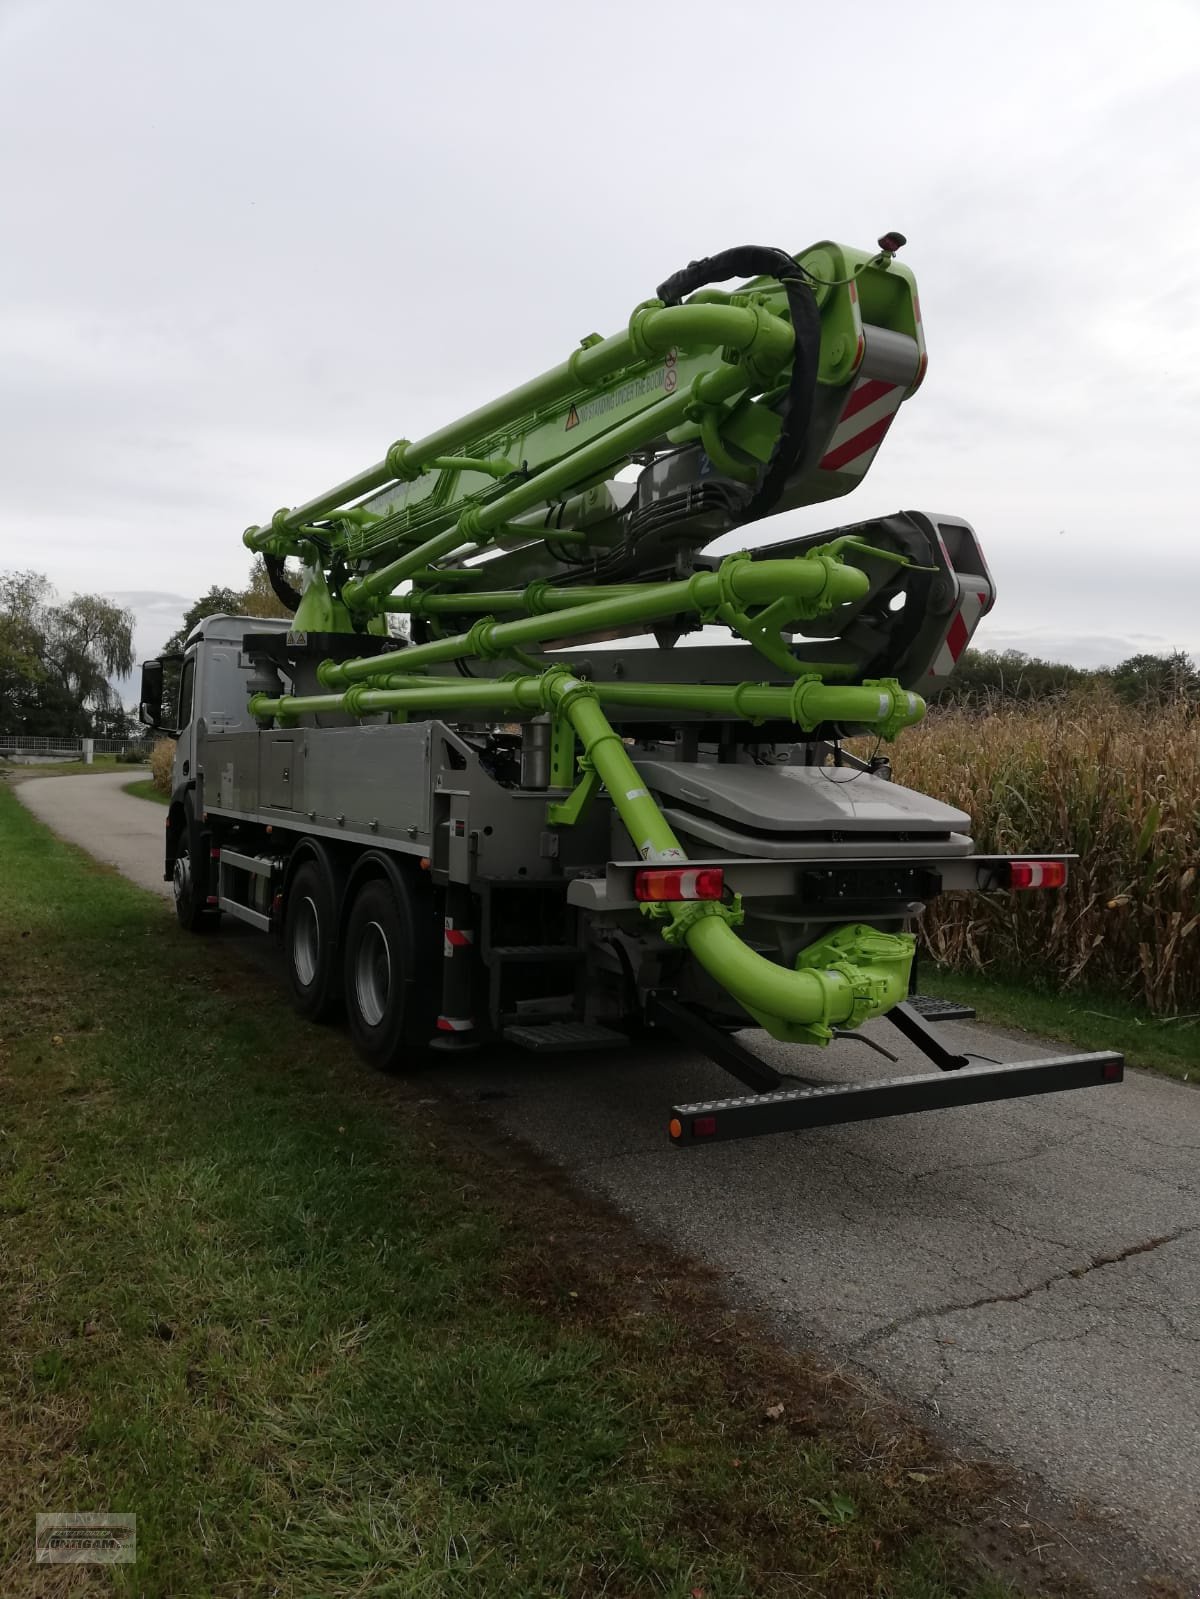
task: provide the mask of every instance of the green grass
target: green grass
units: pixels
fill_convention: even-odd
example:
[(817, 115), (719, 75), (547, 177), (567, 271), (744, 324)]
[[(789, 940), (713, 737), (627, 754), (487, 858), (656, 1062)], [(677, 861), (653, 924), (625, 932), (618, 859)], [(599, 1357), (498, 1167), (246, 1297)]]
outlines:
[(1163, 1019), (1112, 996), (1085, 993), (1049, 994), (1014, 980), (937, 968), (931, 963), (921, 967), (919, 982), (922, 992), (963, 1001), (976, 1007), (980, 1020), (1019, 1029), (1073, 1045), (1084, 1051), (1115, 1049), (1124, 1052), (1128, 1065), (1152, 1069), (1185, 1081), (1200, 1082), (1200, 1015)]
[(169, 796), (159, 790), (151, 779), (140, 779), (124, 785), (122, 791), (135, 796), (162, 805), (168, 805), (170, 801)]
[(958, 1527), (979, 1525), (990, 1478), (940, 1453), (911, 1423), (819, 1365), (786, 1356), (735, 1323), (696, 1268), (656, 1252), (618, 1218), (575, 1197), (468, 1118), (352, 1063), (339, 1033), (303, 1027), (237, 952), (178, 932), (160, 904), (54, 839), (1, 789), (0, 1074), (6, 1102), (0, 1139), (0, 1372), (0, 1592), (47, 1593), (29, 1550), (37, 1510), (131, 1510), (138, 1515), (138, 1564), (108, 1570), (103, 1591), (153, 1596), (630, 1596), (875, 1595), (903, 1599), (995, 1599), (1009, 1588), (972, 1574)]

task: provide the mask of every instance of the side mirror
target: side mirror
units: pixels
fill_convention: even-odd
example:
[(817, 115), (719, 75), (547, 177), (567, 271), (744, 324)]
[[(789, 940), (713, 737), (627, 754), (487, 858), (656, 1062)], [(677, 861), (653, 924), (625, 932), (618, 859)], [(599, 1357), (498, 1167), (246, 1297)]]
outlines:
[(165, 664), (169, 663), (177, 667), (180, 656), (159, 657), (142, 663), (138, 717), (142, 724), (170, 736), (176, 736), (177, 730), (164, 719)]
[(143, 724), (152, 728), (158, 728), (161, 720), (164, 677), (162, 659), (155, 659), (142, 663), (141, 671), (141, 685), (139, 695), (139, 719)]

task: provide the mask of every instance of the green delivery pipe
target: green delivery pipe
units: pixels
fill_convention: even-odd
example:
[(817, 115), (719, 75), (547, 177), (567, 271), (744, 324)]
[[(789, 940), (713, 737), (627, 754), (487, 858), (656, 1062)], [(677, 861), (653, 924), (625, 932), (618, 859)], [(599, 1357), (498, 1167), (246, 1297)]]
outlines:
[[(591, 684), (600, 704), (642, 708), (707, 712), (715, 717), (744, 720), (787, 720), (807, 731), (825, 722), (864, 724), (889, 735), (922, 719), (926, 707), (921, 697), (887, 681), (865, 686), (827, 685), (811, 677), (786, 686), (747, 682), (736, 685), (684, 685), (630, 682)], [(504, 680), (467, 681), (392, 674), (376, 686), (360, 685), (343, 693), (275, 698), (257, 694), (250, 702), (251, 713), (258, 718), (274, 716), (288, 722), (302, 715), (344, 712), (357, 715), (400, 712), (537, 712), (545, 709), (541, 677), (533, 676)]]
[[(562, 401), (581, 388), (618, 374), (629, 364), (633, 353), (628, 330), (579, 351), (563, 363), (405, 448), (405, 459), (415, 461), (457, 450), (464, 438), (484, 436), (500, 430), (535, 409)], [(283, 515), (278, 522), (247, 530), (243, 540), (249, 549), (263, 550), (280, 530), (294, 532), (306, 523), (321, 519), (350, 503), (397, 481), (392, 460), (387, 458), (331, 490)]]
[(419, 591), (401, 596), (389, 596), (381, 605), (384, 612), (429, 615), (475, 612), (486, 615), (508, 611), (526, 611), (536, 615), (539, 608), (557, 610), (639, 592), (639, 585), (586, 586), (558, 588), (543, 584), (530, 586), (522, 590), (487, 591), (469, 590), (460, 594), (427, 593)]
[[(473, 683), (409, 680), (411, 687), (381, 689), (357, 685), (340, 694), (269, 699), (261, 694), (250, 699), (250, 711), (257, 719), (272, 714), (286, 719), (304, 713), (340, 710), (355, 714), (423, 707), (547, 710), (561, 714), (575, 731), (643, 860), (653, 864), (683, 863), (687, 856), (601, 707), (600, 696), (611, 688), (648, 698), (668, 685), (590, 685), (572, 676), (566, 668), (554, 667), (543, 674), (502, 682)], [(826, 970), (790, 970), (777, 965), (746, 946), (733, 930), (730, 910), (719, 902), (676, 902), (664, 906), (671, 923), (664, 936), (683, 942), (704, 968), (745, 1009), (769, 1027), (826, 1029), (874, 1014), (902, 997), (903, 983), (890, 971), (884, 985), (845, 960)], [(820, 694), (820, 719), (867, 693), (880, 709), (885, 695), (875, 690), (829, 687), (808, 681), (783, 688), (747, 684), (725, 692), (731, 697), (754, 690), (761, 706), (803, 703), (803, 696)], [(919, 700), (894, 685), (890, 692), (923, 706)], [(697, 694), (712, 694), (712, 686), (700, 686)]]
[(510, 650), (575, 633), (647, 623), (687, 611), (704, 613), (724, 604), (766, 604), (781, 597), (815, 604), (820, 611), (866, 596), (871, 582), (865, 572), (832, 556), (813, 553), (794, 559), (753, 561), (745, 556), (730, 557), (714, 572), (699, 573), (688, 580), (640, 586), (639, 591), (572, 607), (567, 612), (528, 617), (506, 623), (478, 622), (468, 633), (346, 663), (323, 662), (318, 671), (320, 683), (333, 689), (382, 676), (393, 670), (404, 671), (472, 656), (496, 657)]
[[(730, 925), (728, 909), (716, 902), (670, 903), (668, 913), (683, 942), (709, 974), (746, 1010), (794, 1026), (831, 1026), (849, 1021), (854, 1015), (857, 997), (854, 983), (845, 971), (793, 971), (777, 965), (744, 944)], [(556, 669), (547, 675), (549, 696), (574, 729), (642, 858), (651, 863), (686, 861), (686, 853), (644, 785), (619, 736), (609, 724), (591, 686)]]
[[(749, 358), (746, 371), (732, 366), (709, 377), (732, 375), (736, 386), (724, 395), (707, 386), (702, 397), (681, 391), (685, 409), (697, 396), (707, 403), (728, 397), (755, 380), (758, 373), (777, 373), (791, 357), (793, 333), (786, 321), (760, 308), (696, 304), (664, 308), (652, 304), (635, 310), (627, 330), (577, 350), (567, 361), (417, 441), (394, 446), (384, 460), (315, 499), (278, 515), (268, 526), (246, 529), (244, 544), (257, 552), (266, 549), (281, 532), (295, 533), (304, 526), (398, 480), (398, 464), (414, 476), (443, 456), (461, 456), (462, 440), (490, 435), (542, 408), (555, 405), (677, 346), (689, 349), (718, 346), (737, 349)], [(469, 541), (461, 533), (453, 544), (444, 533), (435, 542), (445, 546), (435, 554), (424, 553), (421, 565)], [(371, 594), (386, 592), (411, 573), (407, 571), (386, 586), (375, 581), (386, 569), (372, 575)], [(529, 503), (536, 503), (557, 491), (548, 486)], [(568, 474), (571, 484), (580, 478), (577, 469)], [(546, 473), (532, 480), (544, 486)], [(649, 438), (667, 429), (657, 425)]]
[[(789, 324), (761, 309), (706, 305), (641, 310), (632, 317), (628, 337), (642, 359), (673, 348), (721, 345), (741, 352), (742, 364), (725, 363), (609, 431), (485, 505), (470, 505), (453, 526), (363, 578), (351, 580), (343, 589), (343, 599), (353, 607), (390, 592), (427, 565), (449, 555), (466, 544), (483, 542), (505, 523), (563, 493), (681, 424), (697, 404), (709, 405), (728, 400), (778, 373), (790, 358), (795, 338)], [(404, 461), (417, 466), (431, 443), (427, 439), (404, 449)], [(589, 349), (578, 357), (578, 371), (587, 376)]]

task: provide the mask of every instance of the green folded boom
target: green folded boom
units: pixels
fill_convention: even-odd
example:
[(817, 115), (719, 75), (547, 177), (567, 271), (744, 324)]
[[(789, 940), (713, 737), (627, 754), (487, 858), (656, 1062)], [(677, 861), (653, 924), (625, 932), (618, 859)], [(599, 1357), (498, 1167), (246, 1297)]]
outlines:
[[(869, 731), (889, 740), (925, 714), (920, 688), (935, 668), (915, 669), (913, 635), (893, 620), (907, 597), (927, 598), (954, 575), (944, 550), (904, 529), (874, 538), (859, 531), (802, 542), (783, 557), (707, 559), (701, 551), (714, 538), (779, 511), (844, 495), (860, 483), (896, 412), (924, 378), (925, 350), (914, 278), (894, 257), (903, 239), (887, 234), (874, 253), (823, 243), (796, 255), (749, 247), (689, 265), (633, 310), (625, 329), (606, 338), (590, 333), (559, 366), (420, 439), (395, 441), (378, 462), (329, 492), (245, 531), (245, 545), (264, 556), (276, 590), (295, 610), (296, 634), (362, 636), (361, 655), (349, 639), (318, 666), (314, 693), (256, 693), (249, 706), (260, 726), (288, 726), (310, 716), (439, 716), (452, 722), (552, 718), (557, 781), (574, 792), (547, 802), (549, 828), (573, 826), (602, 787), (645, 863), (680, 863), (686, 854), (628, 753), (620, 718), (634, 714), (788, 724), (799, 730)], [(646, 904), (667, 942), (682, 945), (749, 1014), (778, 1037), (820, 1042), (894, 1006), (908, 990), (913, 937), (854, 925), (820, 938), (786, 968), (757, 953), (735, 932), (742, 915), (736, 899)], [(763, 677), (732, 683), (654, 679), (655, 665), (682, 634), (712, 626), (753, 647)], [(584, 681), (553, 652), (653, 631), (662, 648), (644, 654), (649, 670), (620, 681)], [(933, 650), (986, 610), (991, 588), (978, 579), (978, 603), (955, 590)], [(390, 649), (379, 642), (394, 615), (407, 617), (408, 637)], [(295, 591), (284, 562), (300, 560), (303, 588)]]

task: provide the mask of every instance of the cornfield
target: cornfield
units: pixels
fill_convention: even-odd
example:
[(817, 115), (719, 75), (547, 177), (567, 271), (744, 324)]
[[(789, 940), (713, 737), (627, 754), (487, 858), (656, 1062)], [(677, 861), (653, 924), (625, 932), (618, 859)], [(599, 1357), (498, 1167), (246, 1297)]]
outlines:
[(983, 852), (1077, 852), (1080, 858), (1064, 891), (942, 897), (926, 917), (925, 942), (934, 959), (952, 968), (1017, 973), (1057, 990), (1080, 988), (1122, 995), (1160, 1015), (1200, 1012), (1200, 709), (1193, 702), (1134, 708), (1097, 686), (1052, 702), (996, 705), (986, 710), (932, 709), (924, 726), (902, 736), (893, 753), (896, 780), (956, 805), (973, 817), (976, 848)]

